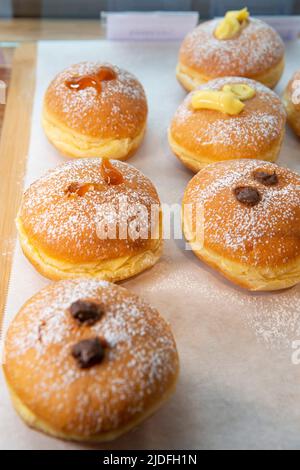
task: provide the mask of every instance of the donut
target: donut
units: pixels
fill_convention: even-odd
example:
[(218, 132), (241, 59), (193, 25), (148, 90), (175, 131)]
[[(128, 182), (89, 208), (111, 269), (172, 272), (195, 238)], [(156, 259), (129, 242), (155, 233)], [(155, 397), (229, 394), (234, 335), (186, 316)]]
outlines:
[(300, 137), (300, 71), (297, 71), (293, 76), (285, 89), (283, 97), (283, 101), (286, 109), (288, 122), (296, 134), (296, 135)]
[(138, 170), (124, 162), (102, 159), (76, 159), (61, 165), (47, 173), (35, 182), (25, 191), (16, 221), (21, 247), (29, 260), (42, 275), (54, 280), (58, 280), (79, 277), (92, 277), (113, 282), (122, 280), (137, 274), (154, 265), (160, 257), (162, 248), (160, 201), (155, 188), (149, 179)]
[[(172, 150), (185, 166), (196, 172), (205, 166), (223, 160), (251, 158), (269, 161), (275, 161), (279, 154), (285, 131), (286, 114), (280, 99), (273, 91), (261, 84), (252, 80), (238, 77), (224, 77), (209, 82), (190, 93), (176, 111), (169, 128), (169, 143)], [(231, 108), (224, 109), (218, 105), (223, 103), (228, 104), (239, 105), (236, 113), (230, 114)], [(213, 103), (208, 103), (207, 95), (217, 99), (218, 109), (206, 109)], [(246, 91), (245, 98), (239, 99), (239, 95), (231, 92), (238, 90)], [(197, 101), (199, 96), (204, 96), (203, 107), (197, 109)], [(246, 94), (250, 91), (251, 95)]]
[(4, 352), (4, 373), (15, 409), (28, 426), (53, 436), (68, 440), (97, 442), (113, 440), (137, 425), (157, 410), (169, 397), (174, 390), (178, 374), (179, 364), (176, 346), (170, 327), (157, 311), (126, 289), (107, 282), (93, 279), (77, 279), (60, 281), (49, 285), (34, 296), (23, 306), (10, 325), (5, 341)]
[(220, 162), (208, 166), (195, 175), (186, 188), (183, 200), (183, 223), (185, 236), (197, 257), (215, 269), (235, 284), (252, 291), (268, 291), (284, 289), (296, 285), (300, 280), (300, 176), (290, 170), (268, 162), (247, 159)]
[(47, 137), (62, 155), (79, 158), (90, 157), (97, 157), (119, 159), (124, 160), (133, 154), (141, 143), (146, 129), (147, 109), (147, 103), (145, 93), (141, 84), (132, 74), (113, 65), (94, 62), (83, 62), (72, 66), (59, 73), (50, 84), (45, 93), (42, 115), (42, 124)]
[[(187, 91), (193, 90), (200, 85), (213, 79), (226, 76), (237, 76), (249, 78), (258, 81), (271, 88), (275, 87), (283, 72), (284, 66), (284, 44), (277, 32), (263, 21), (245, 15), (243, 20), (239, 22), (238, 17), (244, 10), (238, 12), (228, 12), (223, 20), (215, 19), (202, 23), (186, 36), (180, 48), (176, 75), (178, 80)], [(232, 14), (236, 14), (234, 20), (239, 26), (236, 30), (226, 23)], [(226, 25), (226, 34), (218, 36), (218, 30)]]

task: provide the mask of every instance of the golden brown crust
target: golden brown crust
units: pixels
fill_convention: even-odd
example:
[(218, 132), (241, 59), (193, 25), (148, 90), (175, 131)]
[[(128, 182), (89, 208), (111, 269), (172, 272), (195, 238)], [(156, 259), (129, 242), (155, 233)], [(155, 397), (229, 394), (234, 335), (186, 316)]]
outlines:
[(151, 240), (150, 246), (146, 250), (139, 253), (91, 263), (69, 263), (49, 257), (35, 247), (26, 236), (19, 220), (17, 220), (17, 224), (19, 236), (20, 244), (24, 254), (39, 273), (45, 277), (52, 280), (75, 279), (79, 277), (88, 277), (113, 282), (121, 281), (137, 275), (153, 266), (160, 259), (163, 248), (163, 242), (160, 238)]
[(246, 27), (242, 28), (241, 32), (236, 37), (226, 40), (220, 40), (215, 37), (214, 32), (219, 21), (219, 19), (212, 20), (201, 24), (190, 33), (186, 37), (181, 46), (179, 54), (179, 64), (189, 68), (212, 79), (224, 76), (241, 76), (249, 78), (254, 78), (259, 75), (271, 70), (284, 58), (284, 45), (280, 37), (276, 31), (264, 22), (256, 19), (250, 18)]
[[(197, 72), (193, 69), (182, 64), (183, 63), (178, 63), (176, 70), (176, 76), (179, 82), (183, 87), (186, 91), (190, 91), (194, 90), (199, 86), (206, 83), (215, 78), (202, 73)], [(251, 77), (251, 79), (257, 81), (270, 88), (273, 89), (279, 81), (281, 77), (284, 70), (285, 64), (285, 58), (283, 57), (278, 63), (277, 65), (263, 72), (258, 74)]]
[(139, 134), (133, 138), (128, 137), (124, 138), (102, 138), (86, 136), (78, 132), (72, 131), (65, 126), (57, 119), (47, 113), (44, 107), (42, 118), (43, 127), (49, 142), (59, 151), (62, 156), (77, 158), (90, 158), (94, 157), (121, 160), (125, 160), (134, 154), (140, 145), (144, 137), (146, 129), (146, 123)]
[(300, 71), (297, 71), (292, 77), (287, 86), (284, 93), (283, 100), (286, 109), (288, 121), (290, 125), (298, 136), (300, 136)]
[[(192, 206), (192, 211), (184, 216), (185, 235), (192, 240), (196, 254), (236, 283), (254, 290), (268, 290), (269, 287), (278, 289), (293, 285), (300, 281), (300, 239), (299, 235), (300, 217), (300, 176), (291, 171), (271, 163), (252, 160), (241, 160), (216, 163), (209, 166), (199, 172), (188, 184), (183, 201), (185, 207)], [(235, 188), (247, 186), (256, 189), (261, 196), (261, 201), (253, 207), (249, 207), (239, 202), (234, 193)], [(266, 186), (255, 179), (253, 175), (257, 170), (277, 175), (279, 183), (272, 186)], [(203, 216), (201, 220), (203, 242), (199, 245), (188, 233), (195, 234), (196, 215), (201, 209)]]
[[(44, 105), (48, 114), (53, 116), (64, 126), (86, 136), (101, 138), (134, 138), (139, 134), (144, 126), (147, 114), (147, 105), (145, 93), (139, 81), (130, 73), (110, 64), (105, 64), (94, 62), (82, 62), (66, 69), (55, 77), (47, 89), (44, 100)], [(66, 87), (66, 81), (74, 77), (94, 73), (103, 65), (112, 68), (118, 76), (115, 80), (102, 82), (102, 89), (99, 94), (92, 86), (78, 91)]]
[(288, 95), (292, 101), (295, 107), (299, 112), (300, 110), (300, 71), (296, 71), (290, 80), (286, 88), (286, 91)]
[[(110, 185), (105, 182), (101, 173), (101, 159), (83, 159), (70, 162), (55, 168), (31, 185), (24, 194), (17, 221), (21, 241), (31, 252), (38, 252), (46, 259), (57, 264), (62, 269), (62, 264), (75, 275), (81, 265), (87, 269), (80, 274), (92, 275), (101, 263), (142, 255), (154, 251), (158, 256), (161, 234), (159, 219), (152, 218), (153, 225), (151, 226), (151, 209), (155, 208), (159, 210), (160, 203), (156, 190), (150, 180), (133, 167), (125, 163), (113, 161), (113, 165), (120, 171), (124, 179), (123, 183), (116, 185)], [(96, 185), (96, 189), (92, 189), (82, 196), (69, 192), (70, 185), (75, 184), (83, 185), (90, 183)], [(135, 238), (134, 223), (132, 222), (132, 234), (127, 224), (127, 216), (140, 221), (145, 236)], [(103, 228), (109, 226), (109, 235), (106, 239)], [(136, 218), (139, 205), (143, 206), (143, 212)], [(119, 227), (125, 227), (129, 231), (119, 234)], [(153, 238), (155, 228), (157, 237)]]
[[(224, 77), (207, 83), (197, 89), (221, 90), (225, 84), (236, 83), (245, 83), (256, 90), (256, 96), (244, 102), (245, 107), (241, 113), (235, 116), (230, 116), (219, 111), (203, 109), (199, 110), (194, 110), (191, 105), (192, 92), (187, 96), (176, 112), (171, 122), (169, 133), (169, 142), (175, 154), (188, 166), (197, 171), (202, 167), (208, 164), (223, 160), (247, 158), (253, 158), (272, 161), (276, 160), (284, 134), (286, 115), (280, 99), (274, 92), (259, 83), (248, 79), (236, 77)], [(188, 158), (195, 161), (188, 164)]]
[[(29, 424), (38, 427), (42, 423), (50, 428), (52, 433), (61, 437), (100, 441), (104, 438), (117, 436), (120, 430), (129, 428), (142, 417), (160, 404), (161, 400), (174, 386), (178, 373), (178, 357), (174, 340), (170, 328), (157, 311), (123, 288), (108, 283), (92, 280), (63, 281), (47, 286), (25, 304), (10, 326), (5, 343), (5, 358), (4, 371), (9, 387), (20, 403), (30, 411), (34, 418)], [(84, 339), (98, 337), (106, 344), (104, 361), (87, 369), (80, 369), (71, 352), (73, 345)], [(101, 304), (103, 314), (98, 322), (91, 326), (81, 324), (70, 315), (69, 306), (78, 299), (88, 299)]]

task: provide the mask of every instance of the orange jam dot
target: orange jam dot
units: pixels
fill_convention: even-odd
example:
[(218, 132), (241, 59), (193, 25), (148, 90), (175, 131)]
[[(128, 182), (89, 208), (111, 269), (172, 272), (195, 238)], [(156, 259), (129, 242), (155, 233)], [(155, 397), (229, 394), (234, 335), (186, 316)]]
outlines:
[(115, 71), (109, 67), (105, 66), (101, 66), (96, 75), (99, 81), (110, 81), (116, 79), (117, 76)]
[(89, 87), (95, 88), (98, 94), (101, 92), (102, 87), (101, 83), (104, 81), (110, 81), (116, 79), (116, 74), (114, 70), (106, 66), (104, 66), (99, 68), (99, 69), (96, 73), (84, 75), (77, 77), (72, 78), (66, 81), (66, 86), (72, 90), (76, 90), (76, 91), (85, 89)]
[(99, 185), (92, 183), (86, 183), (82, 184), (76, 183), (71, 183), (65, 192), (68, 196), (75, 195), (82, 197), (89, 191), (100, 190), (100, 185)]
[(122, 173), (113, 166), (108, 159), (102, 159), (101, 168), (101, 174), (105, 182), (110, 185), (118, 185), (123, 183), (124, 179)]

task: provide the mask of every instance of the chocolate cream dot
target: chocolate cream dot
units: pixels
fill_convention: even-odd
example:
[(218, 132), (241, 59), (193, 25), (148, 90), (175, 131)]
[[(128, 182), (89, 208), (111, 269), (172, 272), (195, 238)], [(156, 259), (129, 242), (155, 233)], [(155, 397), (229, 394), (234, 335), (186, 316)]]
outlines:
[(246, 187), (237, 187), (234, 191), (235, 196), (238, 201), (243, 204), (250, 207), (254, 207), (256, 205), (260, 202), (262, 198), (260, 193), (259, 192), (256, 188), (250, 187), (244, 186)]
[(278, 184), (278, 177), (276, 173), (269, 173), (262, 171), (256, 171), (254, 174), (254, 179), (260, 183), (266, 186), (273, 186)]
[(78, 300), (71, 305), (70, 310), (72, 317), (82, 324), (92, 325), (98, 321), (102, 316), (104, 312), (102, 307), (98, 303), (86, 300)]
[(76, 360), (78, 365), (81, 369), (85, 369), (101, 363), (104, 358), (105, 352), (104, 347), (98, 338), (92, 338), (84, 340), (79, 342), (72, 347), (72, 355)]

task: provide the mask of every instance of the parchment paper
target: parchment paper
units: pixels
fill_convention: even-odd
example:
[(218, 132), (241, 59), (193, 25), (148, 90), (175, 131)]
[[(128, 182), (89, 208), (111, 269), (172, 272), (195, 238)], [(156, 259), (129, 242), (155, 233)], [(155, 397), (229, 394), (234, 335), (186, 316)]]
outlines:
[[(142, 296), (156, 307), (171, 323), (178, 345), (181, 361), (181, 372), (177, 391), (171, 400), (153, 417), (133, 431), (113, 443), (97, 447), (106, 449), (195, 448), (217, 449), (242, 448), (300, 448), (300, 366), (292, 364), (292, 342), (300, 339), (300, 286), (283, 292), (262, 294), (252, 294), (235, 287), (198, 261), (190, 251), (185, 251), (183, 240), (166, 241), (163, 258), (154, 268), (123, 284)], [(42, 96), (49, 81), (64, 67), (82, 60), (102, 60), (115, 63), (135, 73), (146, 89), (150, 110), (147, 136), (141, 148), (130, 162), (152, 179), (158, 189), (162, 202), (175, 203), (180, 201), (185, 187), (192, 175), (177, 160), (168, 149), (166, 132), (170, 119), (185, 94), (176, 81), (174, 72), (179, 44), (175, 43), (119, 43), (98, 40), (91, 42), (41, 42), (38, 48), (37, 81), (28, 164), (25, 186), (64, 160), (46, 140), (40, 124)], [(0, 381), (0, 449), (83, 449), (87, 446), (52, 439), (27, 428), (13, 411), (1, 372)], [(24, 302), (49, 282), (38, 274), (21, 253), (17, 243), (14, 259), (5, 319), (5, 328)], [(281, 164), (300, 170), (300, 143), (289, 130), (279, 159)], [(294, 70), (299, 67), (300, 42), (287, 43), (287, 66), (277, 91), (281, 91)]]

